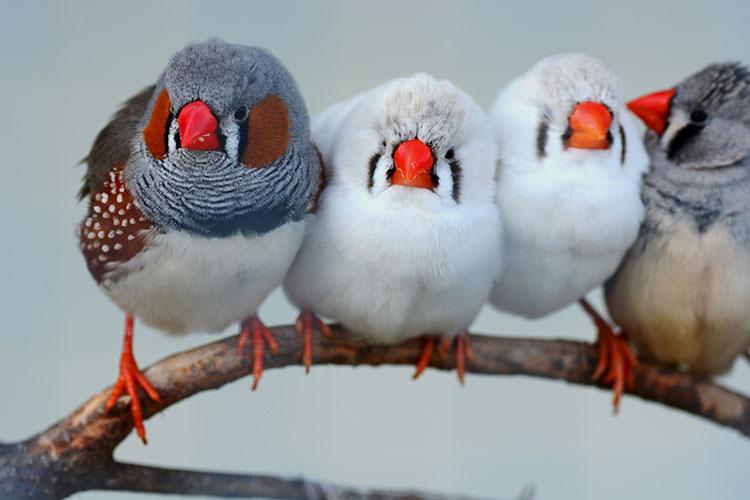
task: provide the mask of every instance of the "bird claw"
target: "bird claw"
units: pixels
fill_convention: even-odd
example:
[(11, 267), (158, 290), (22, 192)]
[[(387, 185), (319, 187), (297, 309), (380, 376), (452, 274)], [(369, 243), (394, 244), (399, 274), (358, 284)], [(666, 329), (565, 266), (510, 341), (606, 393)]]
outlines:
[(596, 325), (598, 331), (596, 344), (598, 355), (598, 361), (591, 379), (613, 387), (613, 414), (618, 413), (622, 395), (625, 389), (631, 389), (634, 384), (634, 369), (637, 365), (637, 357), (626, 339), (624, 335), (617, 335), (606, 321), (586, 299), (580, 299), (579, 304)]
[[(442, 356), (446, 355), (450, 348), (450, 344), (444, 337), (440, 337), (438, 341), (435, 336), (425, 336), (423, 339), (422, 350), (419, 358), (416, 364), (416, 368), (412, 377), (415, 381), (422, 374), (427, 367), (434, 351), (437, 350), (438, 355)], [(466, 369), (466, 360), (474, 361), (475, 357), (474, 352), (471, 346), (471, 340), (468, 332), (464, 331), (455, 337), (454, 354), (457, 377), (460, 384), (464, 385)]]
[(126, 328), (124, 344), (120, 360), (120, 369), (118, 378), (105, 406), (105, 412), (111, 411), (117, 403), (120, 397), (127, 392), (130, 399), (130, 407), (134, 425), (137, 434), (144, 444), (147, 444), (147, 440), (141, 403), (138, 391), (139, 387), (143, 389), (150, 399), (158, 403), (162, 401), (157, 391), (139, 369), (132, 352), (133, 317), (129, 315), (126, 319)]
[(455, 341), (455, 350), (456, 372), (459, 383), (463, 386), (465, 381), (466, 365), (466, 360), (473, 361), (475, 358), (474, 352), (471, 343), (471, 339), (469, 333), (465, 331), (456, 336)]
[(613, 413), (618, 413), (622, 395), (625, 389), (631, 389), (634, 384), (634, 369), (637, 364), (636, 355), (625, 338), (614, 333), (608, 325), (599, 326), (597, 345), (598, 361), (592, 379), (613, 387)]
[(251, 390), (256, 390), (263, 373), (263, 358), (266, 344), (274, 355), (278, 352), (279, 348), (276, 340), (271, 331), (256, 315), (242, 322), (240, 336), (237, 347), (237, 353), (240, 354), (244, 351), (248, 341), (252, 340), (253, 362), (252, 372), (253, 378)]
[(303, 337), (303, 343), (302, 360), (305, 367), (305, 372), (309, 373), (313, 358), (313, 336), (315, 328), (325, 336), (329, 338), (334, 337), (329, 326), (319, 318), (312, 311), (301, 311), (295, 323), (295, 332)]
[(416, 368), (414, 373), (411, 379), (415, 380), (422, 374), (428, 365), (435, 347), (435, 336), (424, 336), (422, 343), (422, 348), (420, 356), (416, 364)]

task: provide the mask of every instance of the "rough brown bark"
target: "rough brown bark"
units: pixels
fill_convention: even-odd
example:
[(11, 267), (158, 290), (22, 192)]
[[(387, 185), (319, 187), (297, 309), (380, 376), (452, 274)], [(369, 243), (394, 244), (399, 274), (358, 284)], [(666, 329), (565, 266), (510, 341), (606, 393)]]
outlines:
[[(57, 497), (92, 489), (103, 489), (229, 496), (263, 496), (275, 498), (427, 498), (442, 498), (437, 495), (409, 492), (366, 492), (299, 479), (290, 480), (256, 475), (239, 475), (165, 469), (118, 463), (112, 459), (113, 450), (133, 430), (126, 397), (109, 413), (104, 413), (103, 408), (111, 388), (105, 388), (69, 415), (42, 432), (21, 443), (0, 444), (0, 497)], [(597, 353), (592, 345), (574, 341), (507, 338), (472, 335), (474, 357), (467, 362), (468, 372), (490, 375), (524, 375), (564, 380), (576, 384), (602, 386), (591, 381)], [(162, 404), (143, 399), (144, 417), (148, 418), (176, 402), (208, 389), (215, 389), (248, 374), (251, 368), (249, 357), (236, 355), (237, 335), (168, 357), (149, 367), (145, 373), (162, 396)], [(627, 393), (688, 412), (750, 436), (750, 399), (704, 379), (640, 363), (635, 372), (635, 386)], [(421, 344), (417, 339), (390, 346), (371, 346), (334, 326), (335, 339), (315, 338), (314, 364), (360, 365), (411, 364), (418, 358)], [(301, 342), (290, 325), (272, 328), (278, 341), (279, 353), (265, 357), (265, 369), (301, 364)], [(452, 356), (435, 352), (429, 366), (439, 369), (453, 369)]]

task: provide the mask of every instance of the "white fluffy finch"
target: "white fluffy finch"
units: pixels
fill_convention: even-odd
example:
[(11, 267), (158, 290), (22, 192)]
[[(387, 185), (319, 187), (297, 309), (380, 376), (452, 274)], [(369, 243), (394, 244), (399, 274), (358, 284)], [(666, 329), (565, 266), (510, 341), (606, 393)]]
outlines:
[(646, 207), (646, 217), (639, 237), (617, 273), (606, 285), (607, 304), (613, 318), (634, 342), (642, 356), (666, 365), (685, 368), (702, 375), (714, 375), (728, 370), (738, 355), (750, 346), (750, 74), (746, 68), (735, 64), (713, 64), (686, 79), (674, 88), (635, 99), (628, 106), (649, 125), (646, 141), (652, 169), (645, 179), (643, 196)]
[(497, 188), (499, 208), (504, 220), (504, 272), (491, 294), (491, 303), (501, 310), (531, 318), (543, 316), (579, 300), (598, 327), (599, 364), (594, 375), (615, 386), (614, 404), (617, 409), (621, 392), (630, 377), (635, 358), (625, 341), (618, 337), (583, 297), (613, 273), (636, 236), (645, 211), (640, 198), (641, 178), (649, 163), (633, 117), (624, 106), (620, 80), (597, 59), (578, 54), (565, 54), (544, 59), (501, 91), (490, 113), (499, 142), (500, 164)]
[(486, 115), (473, 99), (450, 83), (421, 73), (410, 77), (392, 80), (351, 100), (334, 106), (313, 121), (313, 137), (320, 150), (328, 180), (302, 247), (286, 279), (284, 289), (309, 326), (313, 312), (337, 321), (375, 343), (391, 343), (426, 334), (415, 378), (428, 363), (437, 336), (447, 340), (455, 338), (456, 364), (459, 380), (463, 381), (468, 344), (466, 330), (486, 301), (501, 262), (501, 222), (495, 202), (495, 168), (497, 152)]

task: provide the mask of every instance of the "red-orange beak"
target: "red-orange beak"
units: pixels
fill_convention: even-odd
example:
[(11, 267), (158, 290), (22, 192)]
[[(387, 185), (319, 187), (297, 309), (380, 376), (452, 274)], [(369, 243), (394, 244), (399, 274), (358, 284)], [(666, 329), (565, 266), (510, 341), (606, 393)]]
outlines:
[(674, 88), (649, 94), (635, 99), (628, 102), (627, 107), (643, 121), (645, 125), (660, 135), (664, 132), (669, 114), (671, 101), (676, 92)]
[(392, 178), (392, 184), (421, 188), (432, 189), (434, 186), (431, 175), (431, 170), (433, 166), (434, 162), (431, 149), (423, 142), (415, 138), (400, 144), (397, 148), (393, 156), (396, 169)]
[(566, 143), (566, 148), (571, 148), (597, 150), (604, 150), (609, 148), (611, 140), (609, 131), (612, 121), (612, 113), (606, 106), (598, 102), (585, 101), (578, 104), (569, 117), (569, 134)]
[(178, 116), (178, 126), (179, 130), (181, 147), (193, 150), (219, 150), (221, 147), (217, 134), (218, 123), (211, 110), (203, 101), (198, 100), (190, 103), (183, 107)]

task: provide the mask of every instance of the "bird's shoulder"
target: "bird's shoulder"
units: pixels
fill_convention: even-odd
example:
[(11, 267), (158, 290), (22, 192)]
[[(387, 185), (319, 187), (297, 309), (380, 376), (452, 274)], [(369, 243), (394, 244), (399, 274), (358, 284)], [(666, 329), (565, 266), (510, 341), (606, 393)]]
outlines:
[(87, 168), (79, 194), (79, 199), (83, 200), (94, 192), (106, 180), (109, 173), (126, 163), (131, 153), (132, 140), (137, 132), (139, 123), (147, 108), (150, 99), (156, 85), (150, 85), (127, 100), (98, 134), (87, 157), (83, 160)]

